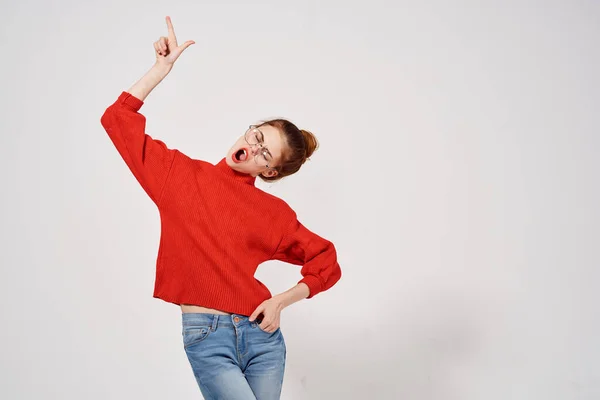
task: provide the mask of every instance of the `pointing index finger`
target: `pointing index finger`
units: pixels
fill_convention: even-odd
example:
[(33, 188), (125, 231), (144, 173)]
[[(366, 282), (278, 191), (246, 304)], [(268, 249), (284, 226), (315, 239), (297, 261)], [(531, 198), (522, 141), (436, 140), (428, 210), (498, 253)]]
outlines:
[(174, 29), (171, 20), (169, 16), (167, 16), (166, 19), (168, 29), (169, 37), (176, 41), (176, 39)]

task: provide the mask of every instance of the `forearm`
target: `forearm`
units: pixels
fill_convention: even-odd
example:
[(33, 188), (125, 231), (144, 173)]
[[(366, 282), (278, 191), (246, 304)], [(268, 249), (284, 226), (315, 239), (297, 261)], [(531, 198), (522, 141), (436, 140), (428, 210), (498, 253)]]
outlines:
[(300, 283), (288, 290), (275, 296), (279, 300), (282, 307), (283, 308), (287, 307), (292, 304), (300, 300), (304, 299), (308, 296), (310, 292), (308, 286), (304, 283)]
[(168, 74), (170, 72), (170, 68), (166, 68), (159, 65), (155, 64), (149, 71), (130, 88), (126, 91), (142, 101), (144, 101), (149, 94)]

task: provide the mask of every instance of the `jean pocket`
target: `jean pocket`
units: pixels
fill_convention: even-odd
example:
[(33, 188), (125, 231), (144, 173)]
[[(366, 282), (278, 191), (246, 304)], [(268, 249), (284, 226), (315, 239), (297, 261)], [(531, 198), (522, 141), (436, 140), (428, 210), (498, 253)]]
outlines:
[(210, 333), (210, 327), (198, 326), (185, 326), (182, 331), (183, 341), (184, 347), (186, 348), (190, 346), (198, 343), (202, 341), (208, 337)]
[(271, 332), (268, 332), (264, 330), (260, 327), (259, 323), (256, 323), (256, 328), (257, 326), (258, 330), (268, 335), (275, 335), (280, 332), (280, 327), (278, 327), (275, 331)]

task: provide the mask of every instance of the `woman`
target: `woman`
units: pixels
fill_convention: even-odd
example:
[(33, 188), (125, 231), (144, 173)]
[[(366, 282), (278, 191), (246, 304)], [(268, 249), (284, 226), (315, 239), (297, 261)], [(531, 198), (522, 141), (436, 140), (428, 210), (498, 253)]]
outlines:
[[(310, 298), (334, 285), (342, 277), (333, 243), (310, 231), (299, 222), (294, 211), (282, 200), (255, 187), (256, 176), (268, 182), (296, 173), (318, 145), (312, 134), (283, 119), (271, 120), (249, 128), (235, 143), (224, 158), (216, 165), (189, 157), (145, 133), (145, 117), (138, 112), (146, 97), (171, 70), (175, 61), (193, 40), (178, 46), (171, 20), (167, 17), (168, 36), (155, 41), (156, 63), (143, 77), (106, 109), (101, 122), (118, 151), (140, 184), (159, 209), (161, 220), (161, 239), (157, 258), (154, 297), (181, 306), (183, 345), (200, 389), (205, 399), (278, 399), (281, 391), (286, 357), (286, 346), (279, 326), (282, 309), (304, 298)], [(275, 296), (253, 276), (259, 264), (269, 260), (279, 260), (302, 266), (300, 271), (303, 277), (294, 288)]]

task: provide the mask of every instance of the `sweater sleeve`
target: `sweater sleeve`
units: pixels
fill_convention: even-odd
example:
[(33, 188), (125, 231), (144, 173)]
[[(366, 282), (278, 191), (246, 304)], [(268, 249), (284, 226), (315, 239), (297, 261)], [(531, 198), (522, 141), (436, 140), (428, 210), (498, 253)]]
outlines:
[(312, 298), (317, 294), (330, 288), (341, 278), (341, 270), (337, 260), (337, 254), (333, 243), (310, 231), (295, 218), (288, 228), (272, 258), (297, 265), (302, 265), (301, 272), (303, 277), (298, 283), (304, 282), (309, 288), (310, 292), (308, 298)]
[(135, 177), (152, 200), (158, 204), (177, 150), (170, 149), (161, 141), (153, 138), (145, 133), (146, 117), (138, 112), (144, 102), (124, 90), (113, 104), (108, 107), (101, 118), (101, 123), (116, 148)]

